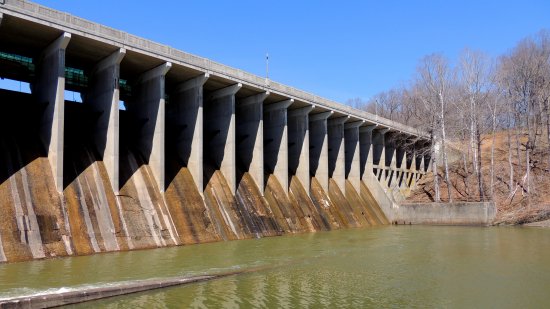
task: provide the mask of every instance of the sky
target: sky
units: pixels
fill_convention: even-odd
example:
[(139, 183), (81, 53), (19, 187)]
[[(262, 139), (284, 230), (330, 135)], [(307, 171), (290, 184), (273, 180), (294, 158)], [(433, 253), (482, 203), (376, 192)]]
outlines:
[(350, 1), (248, 0), (244, 1), (168, 0), (145, 1), (129, 0), (40, 0), (35, 2), (201, 56), (264, 77), (266, 73), (266, 53), (269, 53), (269, 75), (270, 79), (343, 103), (352, 98), (368, 99), (377, 93), (406, 84), (414, 74), (418, 62), (423, 56), (438, 52), (454, 61), (465, 47), (482, 51), (491, 56), (498, 56), (511, 50), (518, 41), (543, 29), (550, 29), (550, 0), (496, 1), (437, 1), (433, 0), (405, 1)]

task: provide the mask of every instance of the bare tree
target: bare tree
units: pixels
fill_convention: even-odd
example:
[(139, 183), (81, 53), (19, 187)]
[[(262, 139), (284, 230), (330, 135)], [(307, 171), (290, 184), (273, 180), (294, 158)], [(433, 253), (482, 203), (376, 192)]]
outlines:
[(472, 150), (472, 158), (474, 171), (477, 180), (479, 197), (483, 200), (484, 196), (481, 153), (482, 135), (485, 131), (483, 120), (486, 115), (486, 107), (488, 103), (489, 92), (492, 84), (490, 62), (487, 56), (480, 52), (465, 49), (460, 56), (460, 83), (461, 89), (465, 96), (466, 106), (467, 122), (470, 139), (470, 147)]
[[(446, 111), (448, 104), (450, 92), (454, 79), (454, 74), (451, 69), (446, 58), (440, 54), (433, 54), (423, 58), (420, 63), (417, 69), (417, 82), (420, 92), (420, 98), (424, 105), (426, 114), (431, 114), (434, 121), (431, 125), (434, 139), (440, 141), (440, 152), (442, 156), (445, 173), (445, 180), (447, 188), (449, 201), (453, 201), (452, 194), (452, 185), (450, 179), (447, 152)], [(437, 172), (436, 166), (434, 172), (434, 177)], [(437, 161), (435, 155), (432, 160)], [(434, 143), (434, 149), (436, 144)]]
[[(507, 89), (507, 98), (513, 108), (515, 119), (518, 164), (521, 166), (519, 143), (523, 145), (525, 152), (525, 172), (522, 183), (524, 193), (528, 195), (534, 190), (531, 178), (531, 171), (535, 163), (532, 156), (537, 152), (539, 141), (538, 136), (542, 134), (544, 120), (546, 124), (546, 135), (550, 135), (550, 122), (548, 114), (550, 78), (550, 66), (549, 62), (550, 52), (550, 40), (547, 32), (543, 32), (536, 37), (524, 39), (514, 48), (510, 54), (501, 58), (499, 74), (501, 86)], [(526, 143), (521, 143), (519, 136), (524, 131), (527, 138)], [(550, 145), (548, 149), (550, 157)], [(547, 159), (550, 165), (550, 158)]]

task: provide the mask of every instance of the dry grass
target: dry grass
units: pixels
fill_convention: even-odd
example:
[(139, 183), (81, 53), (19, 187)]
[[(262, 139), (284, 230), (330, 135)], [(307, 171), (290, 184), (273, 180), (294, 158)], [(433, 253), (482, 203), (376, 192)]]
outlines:
[[(479, 192), (477, 178), (470, 163), (466, 170), (462, 159), (453, 162), (450, 167), (450, 178), (452, 186), (452, 196), (454, 201), (469, 201), (494, 200), (498, 210), (495, 224), (520, 224), (550, 219), (550, 174), (549, 170), (547, 144), (542, 142), (532, 157), (531, 170), (530, 194), (527, 193), (527, 184), (525, 180), (525, 151), (520, 148), (521, 166), (518, 162), (514, 136), (512, 136), (513, 150), (512, 163), (514, 174), (512, 185), (510, 187), (510, 168), (508, 160), (508, 131), (496, 133), (494, 157), (494, 179), (491, 191), (491, 175), (490, 171), (492, 138), (488, 136), (484, 139), (482, 147), (482, 171), (483, 195)], [(434, 194), (433, 181), (434, 175), (430, 173), (420, 180), (416, 189), (412, 193), (408, 200), (414, 202), (422, 202), (433, 201)], [(440, 192), (442, 200), (447, 202), (448, 198), (447, 187), (442, 180)], [(467, 145), (455, 143), (456, 149), (468, 149)], [(520, 144), (525, 142), (527, 136), (521, 135)], [(440, 179), (444, 179), (443, 171), (439, 170)], [(546, 139), (539, 136), (540, 140)]]

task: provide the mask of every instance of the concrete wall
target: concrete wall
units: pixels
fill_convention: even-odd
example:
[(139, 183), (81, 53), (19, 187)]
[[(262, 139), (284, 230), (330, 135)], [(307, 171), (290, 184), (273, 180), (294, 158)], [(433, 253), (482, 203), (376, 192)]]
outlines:
[(496, 215), (496, 205), (492, 202), (473, 203), (461, 202), (455, 203), (429, 203), (403, 204), (394, 209), (394, 216), (392, 216), (392, 222), (399, 224), (418, 224), (441, 225), (488, 225), (492, 223)]

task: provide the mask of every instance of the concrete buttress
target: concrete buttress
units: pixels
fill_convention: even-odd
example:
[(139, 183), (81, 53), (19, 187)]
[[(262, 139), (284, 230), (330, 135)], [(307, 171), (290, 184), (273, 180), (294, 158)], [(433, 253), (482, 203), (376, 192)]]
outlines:
[(311, 176), (316, 178), (325, 192), (328, 192), (329, 175), (328, 170), (328, 156), (327, 119), (335, 112), (331, 111), (311, 115), (309, 116), (310, 152), (310, 170)]
[(349, 116), (342, 117), (329, 119), (327, 123), (328, 129), (328, 154), (329, 178), (332, 178), (345, 196), (345, 152), (344, 129), (345, 122), (349, 120)]
[(316, 107), (313, 105), (308, 106), (288, 111), (288, 157), (289, 171), (290, 175), (296, 175), (309, 196), (310, 192), (310, 176), (309, 139), (309, 113)]
[(384, 167), (387, 172), (386, 179), (386, 185), (391, 189), (396, 181), (398, 170), (397, 172), (396, 142), (396, 134), (392, 132), (384, 134), (385, 161)]
[(367, 176), (373, 175), (373, 156), (372, 137), (372, 133), (376, 125), (370, 125), (368, 126), (363, 126), (359, 128), (359, 137), (360, 159), (360, 178), (363, 179)]
[(214, 166), (221, 171), (225, 178), (233, 195), (236, 193), (236, 156), (235, 133), (235, 94), (241, 89), (242, 84), (238, 83), (215, 91), (209, 95), (208, 99), (205, 103), (205, 120), (204, 127), (205, 133), (204, 146), (207, 150)]
[(164, 193), (165, 187), (165, 119), (165, 75), (170, 69), (172, 65), (167, 62), (144, 73), (139, 76), (136, 85), (135, 99), (128, 106), (128, 111), (132, 113), (137, 121), (140, 123), (137, 134), (137, 147), (150, 167), (160, 191)]
[(267, 105), (264, 109), (264, 126), (265, 130), (264, 139), (264, 151), (265, 165), (268, 173), (273, 173), (278, 180), (285, 191), (288, 195), (289, 182), (288, 175), (288, 141), (287, 118), (287, 108), (295, 101), (292, 99), (291, 99)]
[(256, 184), (261, 194), (264, 195), (264, 144), (263, 139), (264, 135), (263, 112), (263, 101), (269, 96), (269, 92), (257, 94), (238, 101), (235, 107), (236, 121), (236, 147), (239, 159), (244, 169), (243, 172), (248, 172)]
[(355, 121), (357, 122), (345, 123), (344, 128), (345, 150), (345, 176), (355, 188), (356, 192), (360, 192), (361, 181), (360, 166), (360, 161), (359, 128), (365, 121)]
[(85, 98), (84, 103), (89, 105), (93, 111), (99, 115), (93, 131), (95, 145), (100, 157), (103, 161), (109, 177), (113, 191), (118, 194), (119, 188), (119, 99), (120, 95), (119, 90), (120, 64), (126, 53), (125, 49), (120, 49), (99, 62), (92, 71), (89, 87)]
[(59, 193), (63, 193), (63, 163), (64, 131), (64, 102), (65, 80), (65, 51), (71, 38), (71, 33), (64, 33), (59, 37), (46, 48), (40, 56), (36, 81), (33, 87), (33, 92), (38, 102), (44, 109), (41, 121), (40, 132), (41, 141), (47, 151), (49, 160), (52, 170), (56, 188)]
[(384, 136), (388, 131), (388, 129), (377, 129), (372, 131), (372, 149), (373, 157), (372, 155), (373, 163), (373, 171), (375, 175), (385, 187), (385, 179), (386, 175), (385, 168), (386, 165), (385, 160), (386, 155), (385, 154), (385, 147)]
[(192, 176), (198, 191), (202, 194), (204, 186), (203, 183), (203, 132), (204, 128), (203, 111), (203, 86), (209, 77), (209, 73), (205, 73), (184, 82), (176, 87), (171, 96), (170, 105), (174, 131), (177, 130), (176, 134), (176, 149), (178, 157), (189, 170)]

